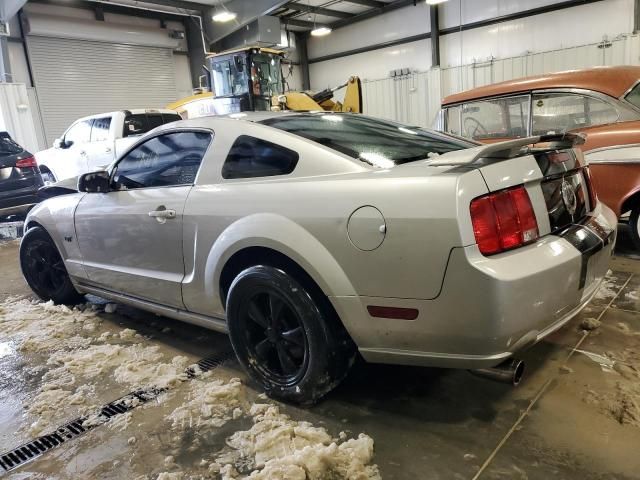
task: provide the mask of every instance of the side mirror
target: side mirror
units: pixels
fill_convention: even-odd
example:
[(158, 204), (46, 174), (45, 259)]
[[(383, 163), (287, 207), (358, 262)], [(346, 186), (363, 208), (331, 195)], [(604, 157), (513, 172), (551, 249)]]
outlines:
[(110, 189), (110, 174), (106, 171), (98, 171), (96, 172), (88, 173), (81, 175), (78, 179), (78, 191), (90, 193), (107, 193)]

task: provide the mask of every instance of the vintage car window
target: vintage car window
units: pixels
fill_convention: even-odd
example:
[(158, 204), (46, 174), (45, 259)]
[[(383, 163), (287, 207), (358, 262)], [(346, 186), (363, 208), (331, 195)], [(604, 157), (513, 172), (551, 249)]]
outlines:
[(109, 139), (109, 133), (111, 122), (111, 117), (100, 118), (94, 119), (91, 131), (90, 142), (104, 141)]
[(158, 113), (129, 114), (125, 119), (123, 135), (124, 137), (144, 134), (157, 127), (164, 124), (180, 120), (183, 119), (177, 114)]
[(626, 100), (630, 103), (639, 108), (640, 108), (640, 82), (633, 87), (633, 88), (625, 97)]
[(452, 151), (476, 146), (475, 144), (444, 134), (361, 115), (323, 114), (310, 113), (269, 118), (261, 123), (298, 135), (376, 167), (389, 168), (395, 165), (428, 158)]
[(226, 179), (261, 177), (290, 174), (294, 169), (298, 161), (298, 153), (289, 149), (261, 139), (241, 134), (235, 141), (231, 148), (222, 168), (222, 176)]
[(456, 135), (462, 135), (461, 128), (461, 117), (460, 119), (461, 111), (462, 106), (457, 106), (453, 107), (450, 107), (445, 110), (446, 126), (446, 132)]
[(529, 95), (519, 95), (517, 96), (500, 98), (467, 103), (462, 106), (461, 122), (462, 136), (475, 139), (499, 139), (523, 137), (527, 135), (529, 119)]
[(133, 149), (117, 164), (113, 172), (112, 179), (113, 189), (122, 190), (153, 187), (162, 187), (193, 184), (203, 157), (211, 141), (211, 134), (203, 132), (174, 132), (154, 137)]
[(562, 132), (585, 127), (614, 123), (618, 120), (619, 114), (615, 107), (604, 101), (590, 96), (566, 93), (550, 93), (546, 94), (534, 94), (533, 99), (532, 134), (536, 135)]
[(76, 123), (69, 129), (65, 135), (65, 142), (72, 142), (75, 144), (86, 143), (90, 141), (90, 137), (92, 122), (92, 120), (84, 120)]

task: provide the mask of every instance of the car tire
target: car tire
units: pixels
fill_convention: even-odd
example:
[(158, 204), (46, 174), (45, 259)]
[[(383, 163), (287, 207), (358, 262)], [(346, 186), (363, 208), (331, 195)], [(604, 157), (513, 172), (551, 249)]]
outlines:
[(271, 266), (261, 265), (247, 268), (238, 275), (231, 284), (226, 305), (229, 333), (233, 348), (240, 362), (251, 378), (261, 385), (269, 396), (280, 400), (301, 404), (313, 404), (336, 386), (345, 377), (355, 358), (356, 349), (327, 299), (315, 285), (306, 285), (282, 269)]
[(61, 256), (55, 244), (47, 232), (42, 227), (33, 227), (26, 232), (21, 242), (20, 249), (20, 262), (23, 275), (33, 292), (44, 301), (52, 300), (56, 304), (74, 305), (83, 301), (83, 296), (74, 287), (70, 279)]
[(48, 183), (55, 183), (56, 179), (53, 173), (46, 167), (41, 167), (40, 170), (41, 175), (43, 182)]
[(629, 224), (630, 232), (633, 243), (636, 250), (640, 251), (640, 205), (636, 205), (632, 210), (629, 219)]

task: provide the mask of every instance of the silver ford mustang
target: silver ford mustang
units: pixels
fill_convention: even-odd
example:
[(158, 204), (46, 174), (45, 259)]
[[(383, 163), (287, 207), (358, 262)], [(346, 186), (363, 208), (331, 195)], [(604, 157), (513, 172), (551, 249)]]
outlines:
[(564, 325), (589, 302), (607, 270), (615, 239), (616, 216), (594, 194), (580, 153), (570, 147), (577, 137), (534, 137), (483, 146), (443, 134), (359, 115), (323, 113), (245, 113), (222, 117), (201, 118), (162, 126), (146, 135), (106, 171), (80, 176), (77, 193), (47, 199), (30, 212), (20, 250), (24, 278), (40, 298), (74, 304), (86, 292), (229, 334), (240, 363), (273, 397), (303, 403), (314, 402), (344, 378), (358, 351), (367, 361), (377, 362), (499, 371), (514, 355)]

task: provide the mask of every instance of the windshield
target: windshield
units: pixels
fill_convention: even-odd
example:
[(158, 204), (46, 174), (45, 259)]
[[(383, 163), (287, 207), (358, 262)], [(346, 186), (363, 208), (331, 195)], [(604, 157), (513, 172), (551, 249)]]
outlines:
[(282, 83), (279, 58), (278, 60), (274, 55), (260, 54), (256, 54), (252, 56), (251, 71), (251, 76), (253, 87), (253, 94), (261, 96), (271, 96), (283, 93), (282, 90)]
[(384, 168), (413, 161), (425, 159), (449, 152), (477, 146), (476, 144), (448, 135), (356, 114), (349, 115), (333, 114), (300, 114), (273, 118), (262, 121), (261, 123), (304, 137), (371, 165)]
[(246, 74), (244, 70), (244, 61), (242, 55), (237, 55), (229, 59), (216, 61), (213, 65), (213, 69), (212, 74), (214, 83), (213, 88), (215, 96), (218, 97), (244, 94), (248, 92), (248, 83), (246, 78)]
[(0, 155), (12, 155), (17, 154), (22, 152), (23, 150), (19, 145), (15, 143), (7, 133), (0, 133)]
[(640, 108), (640, 83), (639, 81), (625, 97), (626, 100), (638, 108)]

